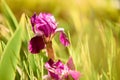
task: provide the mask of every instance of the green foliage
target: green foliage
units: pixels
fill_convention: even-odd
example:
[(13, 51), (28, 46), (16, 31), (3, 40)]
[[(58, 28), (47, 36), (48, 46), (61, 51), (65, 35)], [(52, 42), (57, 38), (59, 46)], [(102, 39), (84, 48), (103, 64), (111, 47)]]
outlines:
[[(16, 69), (18, 62), (21, 45), (22, 39), (22, 31), (23, 33), (22, 27), (19, 27), (17, 23), (17, 20), (16, 20), (14, 15), (12, 13), (9, 8), (4, 1), (2, 1), (4, 9), (3, 9), (6, 15), (6, 17), (8, 21), (11, 25), (12, 27), (10, 28), (16, 32), (12, 35), (12, 37), (5, 46), (4, 52), (2, 49), (2, 52), (4, 53), (2, 53), (0, 61), (0, 80), (13, 80), (15, 77)], [(2, 48), (2, 45), (1, 46)]]
[(6, 3), (5, 0), (0, 1), (2, 2), (2, 10), (4, 14), (5, 15), (7, 20), (8, 20), (9, 27), (12, 33), (15, 31), (18, 26), (18, 23), (14, 15)]
[(21, 43), (22, 39), (21, 41), (22, 33), (22, 29), (20, 26), (15, 32), (11, 39), (7, 44), (5, 47), (5, 51), (4, 49), (3, 53), (1, 57), (0, 66), (0, 80), (13, 80), (15, 77), (16, 67), (17, 67), (19, 55), (21, 46)]

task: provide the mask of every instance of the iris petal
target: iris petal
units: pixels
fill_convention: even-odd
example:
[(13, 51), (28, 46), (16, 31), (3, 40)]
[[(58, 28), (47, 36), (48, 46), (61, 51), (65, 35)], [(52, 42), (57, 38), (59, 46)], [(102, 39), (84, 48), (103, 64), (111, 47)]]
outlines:
[(36, 22), (35, 23), (36, 18), (36, 14), (34, 14), (31, 18), (32, 29), (35, 34), (34, 26)]
[[(79, 80), (80, 74), (80, 73), (74, 70), (72, 70), (65, 64), (64, 64), (59, 60), (56, 62), (54, 62), (51, 58), (47, 63), (46, 61), (45, 67), (48, 71), (48, 76), (52, 76), (50, 77), (53, 78), (55, 80), (72, 80), (68, 78), (70, 77), (67, 76), (71, 76), (71, 78), (73, 78), (75, 80)], [(72, 59), (71, 57), (70, 60)]]
[[(38, 33), (39, 31), (43, 31), (46, 37), (50, 36), (53, 32), (54, 34), (56, 27), (57, 29), (57, 24), (55, 20), (54, 16), (50, 15), (52, 14), (41, 13), (37, 16), (36, 20), (37, 28), (36, 32), (38, 29)], [(42, 24), (42, 25), (41, 26), (41, 24)]]
[(59, 80), (59, 75), (49, 71), (49, 75), (56, 80)]
[(68, 39), (67, 38), (66, 34), (63, 32), (61, 32), (60, 35), (60, 41), (64, 46), (68, 46), (70, 43)]
[(51, 59), (47, 62), (46, 62), (45, 66), (47, 69), (51, 67), (54, 63), (55, 62)]
[(80, 74), (79, 72), (70, 70), (69, 73), (72, 77), (74, 80), (79, 80)]
[(75, 70), (75, 67), (72, 57), (70, 57), (67, 63), (68, 68), (72, 70)]
[(30, 40), (29, 45), (28, 47), (31, 53), (36, 54), (34, 53), (39, 53), (39, 51), (43, 49), (45, 46), (42, 36), (36, 36), (34, 37)]

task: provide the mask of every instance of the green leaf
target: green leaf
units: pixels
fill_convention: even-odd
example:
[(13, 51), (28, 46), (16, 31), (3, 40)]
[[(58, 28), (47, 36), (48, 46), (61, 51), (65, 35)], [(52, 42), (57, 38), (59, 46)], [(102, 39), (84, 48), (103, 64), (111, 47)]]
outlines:
[(13, 33), (15, 31), (18, 25), (18, 24), (17, 20), (12, 12), (9, 7), (6, 3), (5, 0), (0, 1), (2, 2), (2, 10), (4, 14), (7, 19), (10, 26), (9, 27)]
[(9, 40), (8, 44), (6, 46), (2, 56), (1, 55), (0, 66), (0, 80), (14, 80), (15, 76), (16, 67), (18, 62), (19, 56), (21, 46), (22, 38), (22, 34), (21, 36), (22, 32), (22, 27), (19, 27), (15, 32), (11, 39), (12, 40)]
[(2, 52), (3, 52), (6, 45), (3, 41), (0, 41), (0, 60), (1, 58)]

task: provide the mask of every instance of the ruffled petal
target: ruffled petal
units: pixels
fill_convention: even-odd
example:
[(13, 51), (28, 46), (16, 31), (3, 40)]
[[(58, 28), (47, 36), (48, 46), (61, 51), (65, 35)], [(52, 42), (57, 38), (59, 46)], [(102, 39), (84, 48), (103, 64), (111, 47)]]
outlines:
[(69, 73), (72, 77), (74, 80), (79, 80), (80, 76), (80, 73), (79, 72), (70, 70)]
[(47, 38), (50, 34), (51, 36), (51, 30), (49, 28), (47, 24), (42, 24), (38, 23), (40, 24), (36, 24), (36, 32), (42, 31)]
[(45, 67), (48, 71), (48, 75), (52, 77), (53, 79), (57, 80), (61, 80), (60, 75), (61, 77), (62, 71), (64, 68), (63, 69), (64, 65), (59, 59), (57, 62), (54, 62), (51, 58), (49, 61), (45, 63)]
[(38, 15), (42, 17), (41, 18), (45, 20), (45, 22), (47, 22), (50, 28), (54, 30), (57, 28), (57, 24), (55, 19), (53, 15), (49, 13), (41, 13)]
[[(56, 62), (54, 62), (51, 58), (49, 61), (45, 63), (45, 67), (48, 71), (48, 74), (52, 79), (57, 80), (72, 80), (70, 79), (75, 80), (79, 80), (80, 74), (80, 73), (74, 70), (72, 70), (65, 64), (64, 64), (59, 60)], [(71, 60), (71, 59), (70, 58), (70, 60)]]
[(28, 49), (29, 49), (31, 53), (35, 54), (40, 52), (40, 50), (42, 50), (45, 46), (42, 36), (36, 36), (32, 38), (29, 43)]
[(56, 66), (60, 69), (64, 69), (64, 64), (59, 60), (52, 66)]
[(37, 27), (36, 31), (38, 31), (36, 32), (43, 31), (43, 32), (47, 38), (49, 36), (53, 33), (54, 33), (56, 28), (57, 28), (57, 24), (55, 20), (54, 16), (50, 15), (52, 14), (41, 13), (37, 16), (36, 21), (36, 29)]
[(60, 41), (64, 46), (68, 46), (70, 43), (67, 37), (64, 32), (61, 32), (60, 35)]

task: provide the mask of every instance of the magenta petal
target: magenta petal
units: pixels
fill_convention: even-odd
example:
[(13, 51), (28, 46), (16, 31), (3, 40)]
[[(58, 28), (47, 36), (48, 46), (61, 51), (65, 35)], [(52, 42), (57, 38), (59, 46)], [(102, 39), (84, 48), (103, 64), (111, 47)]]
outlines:
[(53, 67), (58, 67), (54, 65), (57, 63), (53, 63), (55, 62), (51, 59), (47, 62), (46, 61), (45, 67), (48, 71), (48, 75), (50, 76), (56, 80), (60, 79), (59, 78), (58, 74), (55, 73), (56, 69)]
[(79, 72), (70, 70), (69, 73), (72, 77), (74, 80), (79, 80), (80, 76), (80, 73)]
[(40, 13), (36, 18), (36, 25), (35, 25), (36, 27), (35, 31), (40, 32), (38, 31), (42, 31), (46, 37), (50, 36), (53, 32), (54, 33), (57, 27), (57, 24), (55, 20), (54, 16), (50, 15), (52, 14)]
[(36, 14), (34, 14), (31, 18), (32, 29), (35, 34), (34, 26), (36, 23), (35, 22), (36, 18)]
[[(52, 79), (57, 80), (71, 80), (71, 76), (73, 80), (79, 80), (80, 74), (79, 72), (69, 69), (69, 67), (68, 66), (64, 64), (59, 60), (56, 62), (54, 62), (51, 58), (49, 61), (45, 63), (45, 67), (48, 71), (48, 74)], [(69, 77), (70, 75), (70, 79)]]
[(55, 19), (53, 15), (49, 13), (40, 13), (39, 16), (41, 16), (42, 19), (48, 24), (51, 29), (55, 30), (57, 26), (56, 20)]
[(51, 59), (49, 59), (48, 63), (47, 61), (45, 65), (46, 69), (49, 69), (54, 63), (55, 62)]
[(35, 53), (39, 53), (41, 49), (43, 49), (45, 46), (42, 36), (36, 36), (34, 37), (30, 40), (28, 48), (29, 48), (30, 52), (34, 54)]
[(36, 24), (36, 30), (37, 32), (42, 31), (45, 35), (47, 38), (50, 34), (51, 36), (51, 31), (49, 27), (47, 26), (49, 25), (41, 24), (43, 25), (39, 24)]
[(53, 80), (60, 80), (59, 75), (53, 72), (49, 72), (51, 71), (48, 72), (51, 77), (55, 79)]
[(64, 68), (65, 65), (59, 60), (56, 62), (54, 62), (51, 58), (47, 63), (46, 61), (45, 67), (48, 71), (48, 75), (50, 76), (55, 80), (61, 80), (61, 77), (63, 72), (61, 72), (65, 69)]
[(61, 32), (60, 35), (60, 41), (64, 46), (68, 46), (70, 43), (68, 39), (67, 38), (67, 37), (64, 32)]
[(70, 57), (67, 63), (68, 68), (72, 70), (75, 70), (75, 67), (72, 57)]

